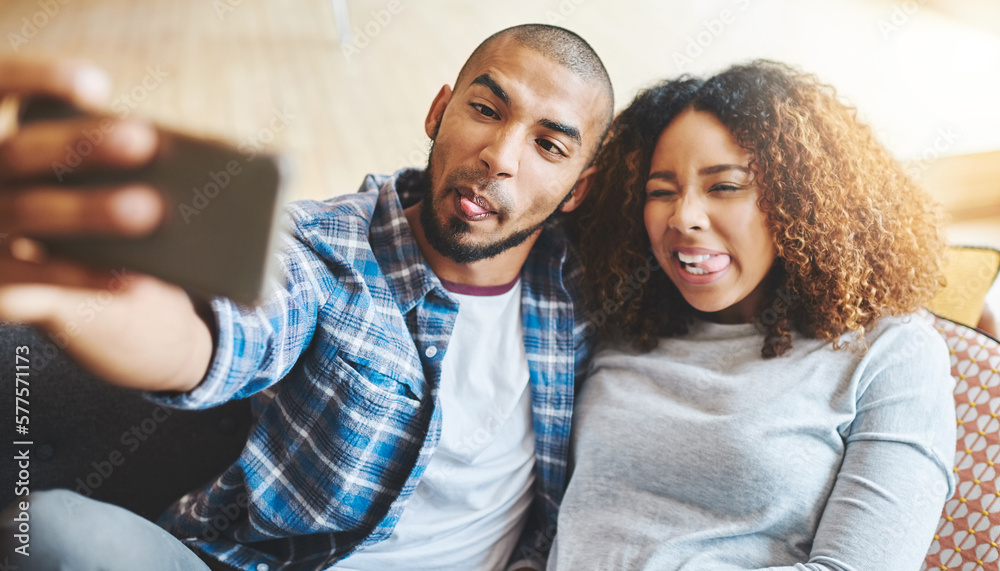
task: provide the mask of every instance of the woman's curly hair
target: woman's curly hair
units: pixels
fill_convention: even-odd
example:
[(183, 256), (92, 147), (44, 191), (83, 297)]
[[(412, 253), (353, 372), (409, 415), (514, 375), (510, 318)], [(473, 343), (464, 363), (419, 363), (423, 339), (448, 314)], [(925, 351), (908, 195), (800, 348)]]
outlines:
[(652, 154), (661, 133), (677, 115), (689, 108), (714, 114), (750, 156), (759, 192), (758, 206), (764, 214), (778, 254), (756, 322), (765, 330), (764, 358), (783, 354), (791, 345), (791, 331), (834, 342), (844, 333), (855, 332), (860, 336), (882, 316), (912, 313), (925, 304), (942, 284), (943, 244), (940, 207), (909, 178), (867, 127), (858, 120), (856, 110), (841, 103), (832, 88), (781, 63), (756, 61), (733, 67), (709, 79), (687, 77), (666, 81), (639, 93), (629, 107), (616, 116), (607, 140), (596, 159), (597, 169), (589, 196), (571, 217), (572, 230), (585, 268), (585, 294), (589, 316), (605, 338), (629, 341), (642, 350), (654, 347), (660, 336), (684, 333), (695, 313), (655, 261), (643, 220), (645, 190)]

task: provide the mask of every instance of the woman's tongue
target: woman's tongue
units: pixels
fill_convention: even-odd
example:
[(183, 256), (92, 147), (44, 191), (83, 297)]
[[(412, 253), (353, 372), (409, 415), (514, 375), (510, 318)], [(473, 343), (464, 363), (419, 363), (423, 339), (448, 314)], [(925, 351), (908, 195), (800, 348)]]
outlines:
[(473, 201), (464, 196), (460, 197), (460, 204), (463, 211), (468, 217), (475, 217), (490, 213), (490, 211), (480, 206)]
[(690, 264), (707, 272), (711, 273), (720, 271), (728, 266), (731, 262), (730, 256), (725, 254), (721, 254), (719, 255), (714, 255), (706, 260)]

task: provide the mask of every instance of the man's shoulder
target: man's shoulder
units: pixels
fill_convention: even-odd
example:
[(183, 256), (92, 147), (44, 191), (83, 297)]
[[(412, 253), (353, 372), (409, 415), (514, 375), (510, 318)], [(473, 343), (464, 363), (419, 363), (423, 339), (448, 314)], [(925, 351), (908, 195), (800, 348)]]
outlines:
[(390, 175), (367, 175), (357, 192), (338, 196), (323, 200), (303, 200), (290, 203), (285, 208), (283, 223), (292, 245), (285, 250), (309, 257), (313, 255), (331, 262), (355, 266), (362, 261), (367, 261), (384, 254), (386, 241), (378, 238), (399, 228), (400, 222), (405, 216), (400, 200), (411, 190), (413, 175), (419, 171), (405, 169)]
[(370, 222), (384, 186), (389, 176), (368, 174), (362, 185), (356, 192), (340, 195), (324, 200), (301, 200), (290, 203), (285, 207), (295, 226), (308, 226), (343, 218), (348, 219), (358, 219)]
[(401, 201), (412, 201), (414, 179), (419, 179), (419, 171), (415, 169), (404, 169), (392, 174), (367, 174), (357, 192), (339, 195), (325, 200), (302, 200), (290, 203), (286, 208), (291, 223), (295, 228), (333, 224), (344, 227), (360, 226), (365, 228), (378, 223), (402, 216)]
[(398, 201), (393, 184), (396, 175), (382, 175), (368, 174), (357, 192), (337, 196), (323, 200), (301, 200), (289, 203), (285, 208), (285, 225), (289, 232), (298, 238), (308, 243), (314, 242), (318, 239), (325, 242), (347, 238), (360, 238), (367, 235), (373, 224), (379, 224), (381, 218), (390, 218), (401, 215), (400, 208), (385, 208), (384, 205)]

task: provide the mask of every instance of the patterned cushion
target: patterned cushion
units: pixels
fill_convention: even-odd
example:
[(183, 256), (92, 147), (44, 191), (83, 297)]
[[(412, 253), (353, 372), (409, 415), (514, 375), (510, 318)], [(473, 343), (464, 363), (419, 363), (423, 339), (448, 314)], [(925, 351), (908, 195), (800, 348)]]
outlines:
[(964, 571), (997, 570), (1000, 563), (1000, 470), (994, 464), (1000, 461), (1000, 350), (1000, 342), (975, 330), (928, 313), (927, 318), (945, 339), (950, 350), (953, 376), (956, 382), (955, 395), (958, 423), (958, 437), (954, 472), (957, 477), (956, 493), (945, 504), (941, 520), (922, 570), (959, 570)]

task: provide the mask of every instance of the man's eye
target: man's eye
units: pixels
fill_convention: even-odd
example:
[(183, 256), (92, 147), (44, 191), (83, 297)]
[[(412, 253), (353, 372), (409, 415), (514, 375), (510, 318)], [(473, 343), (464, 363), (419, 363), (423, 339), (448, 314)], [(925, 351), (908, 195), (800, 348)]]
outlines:
[(480, 114), (486, 117), (491, 118), (499, 118), (499, 116), (493, 109), (486, 105), (479, 103), (470, 103), (470, 106), (477, 110)]
[(539, 146), (544, 150), (548, 152), (558, 154), (562, 156), (566, 156), (564, 152), (553, 142), (547, 139), (537, 139), (536, 141)]

